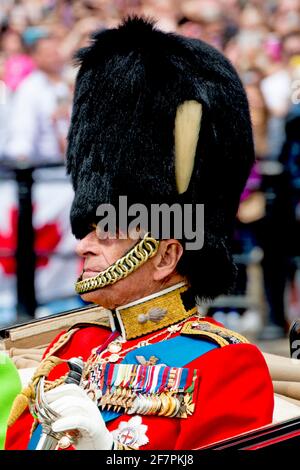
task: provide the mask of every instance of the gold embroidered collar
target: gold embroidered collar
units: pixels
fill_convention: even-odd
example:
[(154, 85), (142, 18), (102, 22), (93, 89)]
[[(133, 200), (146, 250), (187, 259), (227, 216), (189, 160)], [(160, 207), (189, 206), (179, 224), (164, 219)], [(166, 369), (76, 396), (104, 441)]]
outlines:
[(140, 337), (170, 326), (179, 322), (193, 315), (198, 311), (193, 297), (188, 286), (183, 282), (164, 290), (133, 302), (123, 306), (118, 307), (115, 311), (109, 313), (110, 321), (112, 330), (119, 329), (124, 339), (129, 340)]

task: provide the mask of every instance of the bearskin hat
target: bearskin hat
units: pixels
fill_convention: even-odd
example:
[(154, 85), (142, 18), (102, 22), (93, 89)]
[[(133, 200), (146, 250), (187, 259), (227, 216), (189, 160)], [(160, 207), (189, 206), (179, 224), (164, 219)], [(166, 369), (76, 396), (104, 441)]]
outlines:
[[(96, 211), (99, 204), (106, 203), (117, 205), (119, 196), (126, 195), (129, 201), (142, 203), (148, 206), (154, 203), (204, 204), (204, 245), (199, 251), (185, 250), (177, 269), (187, 276), (196, 295), (202, 298), (212, 298), (220, 294), (228, 293), (232, 285), (235, 271), (230, 248), (233, 225), (241, 194), (254, 160), (252, 133), (247, 98), (239, 77), (231, 64), (219, 51), (202, 41), (158, 30), (152, 21), (136, 17), (127, 19), (117, 28), (95, 32), (90, 44), (78, 52), (76, 58), (80, 65), (76, 82), (71, 124), (68, 137), (67, 166), (75, 192), (71, 213), (71, 223), (74, 236), (83, 238), (96, 220)], [(188, 112), (179, 113), (185, 102), (199, 104), (198, 123), (193, 124), (198, 136), (194, 144), (192, 163), (176, 163), (177, 127), (183, 126), (181, 132), (188, 130)]]

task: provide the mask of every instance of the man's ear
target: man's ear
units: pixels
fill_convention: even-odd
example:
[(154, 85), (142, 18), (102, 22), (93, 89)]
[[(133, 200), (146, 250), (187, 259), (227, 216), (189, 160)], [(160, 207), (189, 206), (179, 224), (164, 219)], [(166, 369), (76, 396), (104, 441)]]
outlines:
[(158, 251), (156, 255), (152, 260), (154, 268), (153, 279), (159, 281), (164, 279), (173, 273), (175, 273), (177, 265), (183, 253), (183, 248), (181, 244), (178, 240), (174, 239), (170, 239), (166, 240), (161, 240)]

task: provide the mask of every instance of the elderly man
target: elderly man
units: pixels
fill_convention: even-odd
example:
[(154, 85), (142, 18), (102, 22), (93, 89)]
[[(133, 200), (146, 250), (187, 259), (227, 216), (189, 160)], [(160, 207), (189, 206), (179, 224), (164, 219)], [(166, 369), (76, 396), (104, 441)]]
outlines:
[[(71, 214), (72, 230), (79, 241), (77, 251), (84, 260), (84, 268), (75, 288), (84, 300), (98, 304), (108, 309), (109, 325), (88, 322), (88, 309), (82, 313), (82, 322), (54, 340), (33, 380), (32, 387), (23, 391), (22, 406), (17, 402), (13, 410), (13, 424), (7, 436), (7, 448), (21, 448), (41, 446), (39, 420), (43, 422), (43, 414), (37, 405), (51, 410), (50, 428), (55, 434), (58, 448), (93, 449), (194, 449), (272, 422), (273, 388), (267, 367), (260, 352), (243, 337), (200, 315), (195, 299), (207, 299), (229, 291), (234, 275), (229, 242), (240, 195), (253, 162), (253, 148), (247, 100), (236, 72), (221, 54), (203, 42), (161, 32), (144, 19), (134, 18), (126, 21), (118, 28), (97, 33), (91, 45), (78, 53), (81, 66), (77, 79), (67, 155), (67, 168), (71, 175), (75, 193)], [(181, 210), (175, 212), (169, 236), (164, 236), (162, 226), (155, 232), (153, 221), (157, 207), (163, 203)], [(70, 376), (64, 360), (80, 356), (84, 359), (83, 367), (77, 367), (75, 384), (68, 383)], [(196, 222), (192, 227), (197, 234), (204, 230), (204, 245), (190, 244), (191, 214)], [(33, 419), (24, 407), (24, 396), (28, 399), (31, 411), (37, 412), (35, 431), (31, 433)], [(124, 230), (124, 213), (118, 202), (121, 195), (126, 197), (129, 209)], [(103, 215), (111, 206), (115, 209), (118, 222), (113, 230), (114, 221)], [(132, 220), (137, 208), (146, 210), (150, 220), (140, 217)], [(204, 229), (197, 217), (199, 204), (204, 204)], [(40, 378), (50, 371), (42, 399)], [(184, 227), (182, 237), (177, 234), (179, 225)]]

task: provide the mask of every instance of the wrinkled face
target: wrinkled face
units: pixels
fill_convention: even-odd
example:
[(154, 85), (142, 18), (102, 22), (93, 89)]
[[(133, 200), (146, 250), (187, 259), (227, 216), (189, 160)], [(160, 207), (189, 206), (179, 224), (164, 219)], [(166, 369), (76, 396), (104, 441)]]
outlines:
[[(157, 282), (154, 281), (153, 274), (155, 269), (152, 260), (148, 260), (144, 265), (124, 279), (120, 280), (114, 284), (94, 291), (83, 294), (82, 297), (85, 301), (99, 304), (106, 308), (113, 309), (120, 305), (123, 305), (132, 301), (150, 294), (158, 290)], [(123, 239), (99, 239), (95, 229), (89, 233), (78, 243), (76, 251), (78, 255), (84, 258), (84, 262), (82, 279), (85, 279), (96, 276), (114, 263), (123, 256), (136, 244), (136, 240), (131, 238)]]
[[(183, 248), (179, 241), (174, 239), (161, 240), (155, 254), (126, 277), (114, 283), (90, 292), (83, 294), (82, 297), (85, 301), (95, 303), (109, 309), (114, 309), (120, 306), (160, 291), (165, 288), (169, 287), (183, 281), (187, 282), (187, 279), (177, 271), (177, 265), (183, 253)], [(102, 239), (101, 234), (98, 238), (96, 228), (90, 232), (79, 242), (76, 250), (78, 255), (84, 258), (84, 264), (82, 278), (84, 280), (96, 276), (125, 255), (137, 243), (136, 232), (130, 232), (132, 237), (124, 238), (110, 238)]]

